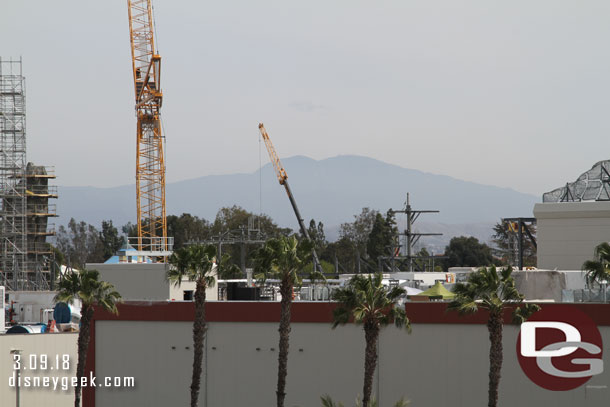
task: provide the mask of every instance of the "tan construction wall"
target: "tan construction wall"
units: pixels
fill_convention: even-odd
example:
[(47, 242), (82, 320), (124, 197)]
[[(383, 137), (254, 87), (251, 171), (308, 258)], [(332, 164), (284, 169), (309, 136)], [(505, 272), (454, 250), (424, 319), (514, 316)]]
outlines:
[[(392, 327), (382, 330), (379, 345), (379, 364), (373, 388), (383, 407), (390, 406), (402, 396), (412, 400), (412, 406), (457, 407), (485, 406), (487, 402), (488, 336), (486, 326), (481, 324), (414, 324), (411, 336)], [(188, 405), (192, 360), (192, 322), (98, 321), (96, 327), (96, 373), (98, 377), (108, 375), (135, 376), (136, 389), (97, 389), (95, 395), (96, 407), (113, 407), (119, 405), (142, 405), (151, 406)], [(211, 322), (205, 352), (205, 368), (199, 405), (208, 407), (261, 406), (274, 406), (277, 369), (277, 323), (255, 322)], [(292, 323), (286, 406), (320, 407), (320, 395), (329, 394), (351, 407), (357, 394), (362, 394), (364, 335), (361, 327), (350, 325), (332, 330), (329, 323)], [(609, 399), (610, 369), (592, 379), (585, 385), (572, 391), (558, 392), (547, 391), (533, 384), (522, 372), (517, 362), (516, 349), (517, 326), (506, 326), (504, 337), (504, 362), (500, 392), (500, 404), (504, 406), (534, 406), (579, 407), (606, 406)], [(601, 326), (605, 355), (610, 351), (610, 327)]]
[[(77, 343), (78, 333), (55, 333), (53, 334), (20, 334), (0, 335), (0, 406), (15, 406), (16, 388), (9, 386), (9, 379), (15, 372), (13, 368), (13, 357), (10, 353), (11, 349), (22, 349), (21, 358), (22, 366), (21, 375), (23, 380), (25, 376), (32, 377), (46, 377), (58, 379), (58, 388), (54, 390), (52, 381), (49, 388), (36, 388), (32, 387), (26, 388), (23, 381), (20, 390), (20, 407), (69, 407), (74, 405), (74, 392), (72, 386), (65, 390), (61, 390), (61, 378), (75, 376), (77, 360)], [(61, 369), (63, 355), (69, 355), (69, 370)], [(46, 371), (40, 368), (41, 355), (47, 355), (47, 367)], [(56, 355), (58, 355), (60, 369), (56, 369), (55, 360)], [(37, 367), (37, 370), (31, 370), (30, 367)], [(32, 365), (30, 366), (30, 357), (32, 357)]]
[(602, 242), (610, 241), (610, 202), (566, 202), (564, 203), (537, 203), (534, 208), (534, 215), (537, 220), (537, 237), (538, 247), (537, 252), (538, 268), (553, 270), (580, 270), (584, 261), (594, 259), (594, 248)]

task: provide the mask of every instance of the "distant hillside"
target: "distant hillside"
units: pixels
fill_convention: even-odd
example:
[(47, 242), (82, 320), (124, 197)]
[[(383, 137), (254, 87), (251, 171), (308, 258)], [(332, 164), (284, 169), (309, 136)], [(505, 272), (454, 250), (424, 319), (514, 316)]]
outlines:
[[(437, 175), (400, 167), (362, 156), (339, 156), (318, 161), (302, 156), (295, 156), (282, 161), (289, 175), (289, 181), (303, 216), (306, 220), (313, 218), (324, 223), (332, 239), (340, 223), (351, 220), (364, 206), (384, 211), (390, 208), (399, 209), (404, 205), (407, 191), (411, 193), (411, 204), (414, 209), (438, 209), (440, 214), (422, 215), (422, 230), (442, 226), (441, 232), (464, 230), (464, 234), (480, 235), (502, 217), (532, 216), (533, 204), (539, 201), (538, 197), (509, 189), (467, 182), (443, 175)], [(262, 170), (247, 174), (213, 175), (168, 184), (166, 194), (168, 214), (190, 213), (212, 220), (219, 208), (236, 204), (254, 212), (259, 212), (259, 197), (262, 197), (262, 212), (271, 216), (280, 225), (297, 229), (297, 223), (283, 188), (278, 183), (271, 165), (267, 164)], [(135, 208), (135, 185), (108, 188), (80, 187), (60, 187), (58, 209), (60, 216), (58, 223), (63, 224), (71, 217), (97, 225), (104, 219), (112, 219), (117, 226), (134, 220)], [(259, 194), (259, 179), (262, 179), (262, 194)]]

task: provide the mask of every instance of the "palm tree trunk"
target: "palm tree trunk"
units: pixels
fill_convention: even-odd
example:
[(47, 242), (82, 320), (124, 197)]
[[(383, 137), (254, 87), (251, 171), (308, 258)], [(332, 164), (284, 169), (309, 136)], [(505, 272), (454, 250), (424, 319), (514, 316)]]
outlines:
[(502, 345), (503, 327), (502, 314), (499, 312), (493, 312), (492, 310), (487, 324), (489, 333), (490, 345), (489, 362), (490, 360), (489, 377), (489, 394), (488, 407), (497, 407), (498, 403), (498, 392), (501, 375), (501, 370), (503, 359), (503, 350)]
[(377, 362), (377, 345), (379, 334), (379, 325), (374, 321), (367, 321), (364, 325), (366, 343), (365, 358), (365, 368), (362, 407), (368, 407), (370, 403), (373, 383), (373, 378)]
[(202, 370), (203, 356), (203, 348), (206, 329), (205, 311), (206, 293), (206, 286), (204, 282), (200, 280), (196, 283), (195, 300), (195, 318), (193, 326), (193, 342), (194, 352), (191, 389), (191, 407), (198, 407), (198, 400)]
[(293, 284), (283, 280), (280, 286), (281, 300), (281, 312), (279, 330), (279, 344), (278, 367), (278, 377), (276, 394), (277, 398), (277, 407), (284, 407), (285, 391), (287, 372), (287, 364), (289, 348), (289, 337), (291, 329), (290, 324), (291, 312), (292, 294)]
[(74, 407), (80, 407), (81, 397), (81, 377), (83, 377), (87, 356), (88, 349), (90, 338), (90, 323), (93, 316), (94, 310), (92, 305), (87, 305), (83, 304), (81, 315), (81, 324), (77, 341), (78, 357), (76, 373), (77, 381), (75, 388), (75, 396)]

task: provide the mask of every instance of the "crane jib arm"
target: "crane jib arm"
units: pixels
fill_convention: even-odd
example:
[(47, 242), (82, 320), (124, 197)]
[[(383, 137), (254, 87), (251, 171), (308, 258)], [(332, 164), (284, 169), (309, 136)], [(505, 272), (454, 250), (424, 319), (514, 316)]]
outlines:
[[(284, 186), (294, 212), (297, 218), (302, 235), (308, 240), (311, 240), (309, 234), (302, 218), (291, 190), (287, 181), (288, 176), (282, 165), (280, 160), (262, 123), (259, 123), (259, 130), (264, 141), (271, 161), (275, 169), (279, 183)], [(314, 247), (312, 252), (314, 266), (320, 273), (324, 273)]]

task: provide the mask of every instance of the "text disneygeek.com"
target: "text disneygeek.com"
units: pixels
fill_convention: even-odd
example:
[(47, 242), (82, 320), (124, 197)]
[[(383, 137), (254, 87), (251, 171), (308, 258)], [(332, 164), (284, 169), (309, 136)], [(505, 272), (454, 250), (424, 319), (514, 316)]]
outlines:
[[(30, 388), (49, 388), (55, 390), (67, 390), (78, 386), (83, 387), (102, 387), (131, 388), (135, 387), (135, 378), (128, 376), (118, 376), (98, 378), (91, 372), (86, 376), (79, 378), (75, 376), (41, 376), (39, 372), (51, 372), (51, 371), (68, 373), (71, 369), (70, 355), (66, 354), (59, 355), (33, 354), (22, 358), (21, 354), (13, 354), (13, 373), (9, 378), (8, 383), (9, 387)], [(29, 376), (25, 374), (28, 371), (38, 372), (38, 374)]]

